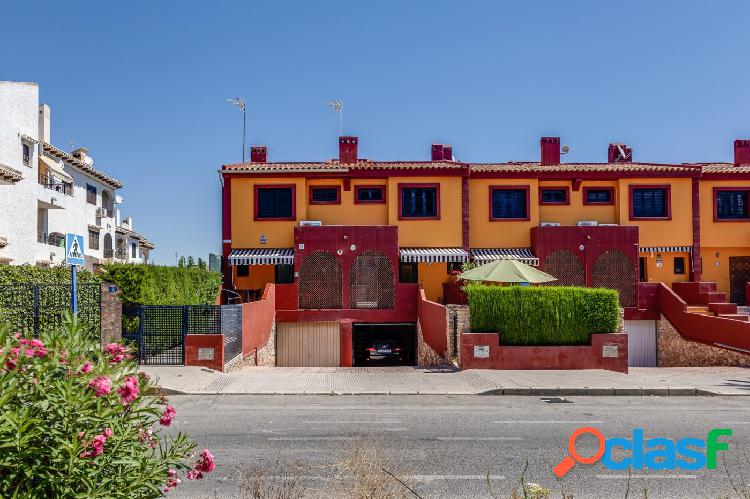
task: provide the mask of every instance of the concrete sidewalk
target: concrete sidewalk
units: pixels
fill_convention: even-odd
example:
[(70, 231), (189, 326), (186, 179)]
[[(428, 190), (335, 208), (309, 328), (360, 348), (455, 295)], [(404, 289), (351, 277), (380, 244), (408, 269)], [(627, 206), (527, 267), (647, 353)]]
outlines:
[(497, 395), (537, 395), (541, 396), (570, 395), (656, 395), (660, 396), (729, 395), (750, 395), (750, 369), (726, 367), (702, 368), (631, 368), (629, 375), (603, 370), (542, 370), (530, 371), (492, 370), (456, 370), (451, 367), (318, 368), (265, 368), (247, 367), (227, 374), (197, 367), (171, 367), (141, 366), (142, 371), (153, 377), (166, 392), (185, 394), (315, 394), (335, 395), (352, 394)]

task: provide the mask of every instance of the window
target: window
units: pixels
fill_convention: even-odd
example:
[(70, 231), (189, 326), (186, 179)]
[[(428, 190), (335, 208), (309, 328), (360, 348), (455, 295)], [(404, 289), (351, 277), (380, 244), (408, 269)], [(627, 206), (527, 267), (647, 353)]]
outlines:
[(288, 265), (284, 264), (276, 264), (275, 267), (275, 284), (290, 284), (294, 283), (294, 265), (292, 264)]
[(131, 244), (131, 258), (136, 258), (137, 256), (137, 250), (138, 244), (134, 242), (132, 243)]
[(399, 198), (400, 210), (399, 219), (410, 218), (435, 219), (439, 218), (439, 188), (438, 184), (399, 184), (400, 197)]
[(255, 185), (255, 220), (294, 220), (296, 216), (295, 199), (295, 187), (292, 185), (274, 186), (261, 186)]
[(449, 262), (447, 265), (447, 270), (448, 274), (452, 274), (456, 275), (461, 273), (463, 270), (463, 263)]
[(613, 187), (603, 188), (592, 188), (584, 187), (584, 204), (586, 205), (590, 204), (607, 205), (613, 204)]
[(748, 192), (750, 189), (736, 189), (714, 188), (715, 215), (715, 220), (747, 220), (750, 216), (748, 209)]
[(355, 186), (355, 203), (359, 204), (362, 203), (385, 203), (385, 186)]
[(24, 165), (27, 166), (31, 166), (31, 147), (26, 143), (22, 143), (22, 160)]
[(418, 283), (418, 263), (414, 262), (401, 262), (399, 266), (399, 283)]
[(491, 216), (491, 220), (529, 220), (529, 187), (524, 187), (519, 188), (513, 187), (505, 187), (491, 186), (490, 204)]
[(672, 272), (676, 275), (683, 275), (686, 273), (685, 270), (685, 258), (683, 257), (674, 257), (674, 272)]
[(340, 186), (310, 186), (310, 204), (340, 204)]
[(247, 277), (251, 274), (250, 273), (249, 265), (238, 265), (237, 268), (237, 276), (240, 277)]
[(567, 187), (556, 187), (552, 188), (546, 187), (542, 187), (540, 190), (540, 204), (569, 204), (569, 196)]
[(99, 231), (90, 230), (88, 231), (89, 241), (89, 249), (99, 250)]
[(642, 187), (630, 186), (631, 201), (630, 212), (630, 219), (637, 219), (642, 218), (647, 219), (651, 218), (666, 219), (671, 218), (670, 203), (670, 190), (668, 186), (648, 187)]
[(96, 205), (97, 203), (97, 191), (96, 187), (89, 184), (86, 185), (87, 197), (87, 203), (89, 204)]

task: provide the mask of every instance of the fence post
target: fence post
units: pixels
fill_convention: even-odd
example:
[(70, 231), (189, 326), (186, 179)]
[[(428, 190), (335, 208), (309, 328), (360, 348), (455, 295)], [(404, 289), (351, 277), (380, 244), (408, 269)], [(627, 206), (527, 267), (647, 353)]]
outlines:
[(39, 286), (34, 284), (33, 293), (33, 307), (34, 311), (33, 324), (33, 333), (34, 337), (38, 337), (39, 321)]
[(189, 306), (182, 306), (182, 340), (181, 344), (182, 352), (182, 364), (185, 365), (185, 349), (186, 337), (189, 331), (189, 326), (188, 322), (189, 314)]
[(139, 359), (138, 360), (139, 364), (145, 360), (144, 343), (143, 338), (143, 334), (142, 327), (143, 329), (142, 309), (142, 305), (138, 304), (137, 307), (138, 327), (137, 330), (137, 339), (139, 355)]

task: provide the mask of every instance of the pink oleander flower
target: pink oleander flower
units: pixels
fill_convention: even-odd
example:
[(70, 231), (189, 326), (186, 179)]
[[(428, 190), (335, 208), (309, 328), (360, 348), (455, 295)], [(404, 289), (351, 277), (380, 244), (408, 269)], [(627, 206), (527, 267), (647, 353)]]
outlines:
[(203, 478), (204, 473), (208, 473), (214, 470), (216, 466), (215, 464), (214, 457), (208, 449), (204, 449), (198, 461), (192, 470), (188, 471), (187, 478), (192, 480), (193, 479), (198, 480)]
[(91, 363), (89, 362), (85, 362), (81, 367), (79, 370), (79, 373), (87, 374), (91, 372), (93, 367)]
[[(104, 450), (104, 446), (108, 438), (112, 436), (113, 432), (110, 428), (106, 428), (101, 434), (95, 436), (92, 440), (88, 445), (89, 449), (81, 453), (81, 458), (89, 458), (98, 456), (102, 454)], [(82, 435), (79, 433), (79, 437)]]
[(105, 353), (110, 357), (109, 363), (113, 365), (121, 362), (124, 360), (131, 358), (126, 347), (122, 345), (115, 343), (109, 343), (104, 348)]
[(168, 405), (160, 418), (161, 425), (165, 426), (169, 426), (176, 415), (176, 412), (172, 405)]
[(181, 483), (181, 479), (177, 476), (177, 472), (173, 469), (168, 469), (168, 482), (164, 490), (165, 494), (176, 487)]
[(105, 376), (98, 376), (89, 382), (88, 386), (95, 389), (95, 396), (99, 397), (111, 394), (111, 381), (109, 377)]
[(110, 428), (105, 428), (105, 429), (102, 434), (107, 438), (110, 438), (113, 434), (113, 430)]
[(20, 339), (22, 335), (18, 332), (14, 334), (14, 338), (16, 339)]
[(117, 390), (117, 392), (120, 396), (123, 404), (127, 405), (136, 399), (139, 393), (138, 378), (135, 376), (129, 376), (125, 378), (124, 382)]

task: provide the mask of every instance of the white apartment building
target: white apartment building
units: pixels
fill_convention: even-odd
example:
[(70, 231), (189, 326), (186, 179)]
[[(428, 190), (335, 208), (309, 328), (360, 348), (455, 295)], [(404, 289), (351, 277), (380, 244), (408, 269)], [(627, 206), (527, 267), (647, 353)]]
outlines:
[(58, 265), (64, 261), (64, 235), (69, 232), (85, 235), (86, 267), (108, 262), (149, 263), (149, 252), (156, 246), (134, 230), (132, 218), (121, 219), (119, 207), (123, 200), (117, 193), (124, 183), (94, 167), (93, 161), (84, 147), (68, 153), (51, 144), (51, 111), (48, 105), (39, 103), (39, 89), (36, 83), (0, 81), (0, 264), (13, 264)]

